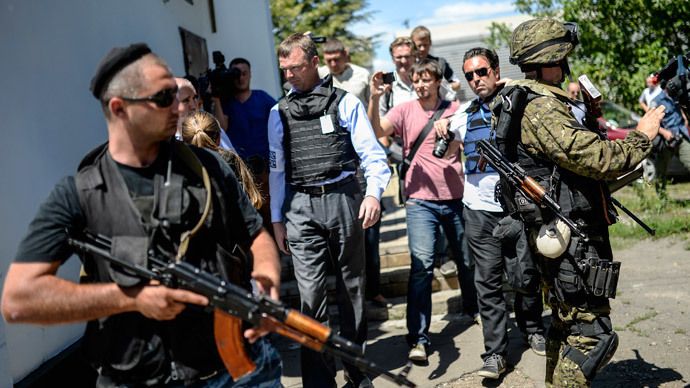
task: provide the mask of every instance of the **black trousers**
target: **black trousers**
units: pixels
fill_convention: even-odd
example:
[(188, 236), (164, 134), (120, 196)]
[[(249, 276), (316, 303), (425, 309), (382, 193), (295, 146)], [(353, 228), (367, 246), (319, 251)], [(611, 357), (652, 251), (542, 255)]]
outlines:
[[(327, 272), (328, 260), (333, 267), (336, 279), (336, 298), (340, 321), (340, 335), (358, 344), (365, 344), (367, 335), (367, 326), (364, 300), (365, 278), (364, 230), (357, 216), (363, 196), (355, 180), (324, 195), (317, 195), (295, 192), (287, 197), (286, 228), (289, 248), (292, 255), (295, 277), (297, 281), (301, 300), (301, 312), (323, 323), (329, 323), (327, 296)], [(335, 387), (336, 366), (333, 357), (301, 347), (302, 382), (305, 388), (318, 388)], [(357, 367), (346, 363), (345, 368), (347, 378), (357, 386), (365, 376)]]
[[(505, 265), (501, 249), (501, 243), (492, 233), (499, 220), (504, 217), (504, 213), (469, 209), (465, 207), (464, 213), (465, 225), (465, 234), (468, 243), (469, 253), (473, 257), (475, 265), (475, 282), (478, 298), (479, 311), (482, 321), (485, 351), (481, 356), (484, 359), (494, 353), (505, 356), (508, 341), (507, 328), (507, 317), (506, 302), (502, 291), (503, 275)], [(542, 298), (538, 291), (533, 294), (526, 294), (516, 293), (514, 309), (518, 326), (524, 334), (544, 333), (544, 328), (541, 317), (543, 310)]]

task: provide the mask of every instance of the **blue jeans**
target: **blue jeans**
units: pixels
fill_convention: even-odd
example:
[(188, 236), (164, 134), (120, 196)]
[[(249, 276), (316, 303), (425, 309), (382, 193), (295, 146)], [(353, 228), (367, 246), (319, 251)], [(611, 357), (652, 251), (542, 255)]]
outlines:
[(456, 260), (463, 303), (463, 309), (466, 314), (474, 315), (478, 312), (476, 289), (474, 283), (474, 264), (467, 253), (466, 244), (464, 240), (463, 207), (461, 200), (430, 201), (411, 198), (407, 200), (406, 205), (409, 249), (411, 256), (411, 269), (409, 277), (407, 299), (407, 327), (408, 331), (407, 340), (410, 346), (421, 343), (428, 347), (430, 343), (429, 334), (429, 327), (431, 315), (431, 295), (436, 241), (440, 234), (438, 229), (442, 228), (448, 240), (449, 246)]

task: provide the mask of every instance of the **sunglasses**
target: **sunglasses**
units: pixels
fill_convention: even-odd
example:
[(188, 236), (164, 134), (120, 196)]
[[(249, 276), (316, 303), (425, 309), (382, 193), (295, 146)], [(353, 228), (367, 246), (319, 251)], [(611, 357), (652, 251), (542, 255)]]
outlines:
[(465, 71), (464, 75), (467, 81), (472, 81), (474, 77), (474, 73), (475, 74), (479, 77), (484, 77), (488, 75), (489, 68), (480, 68), (472, 71), (466, 72)]
[(166, 108), (171, 106), (175, 99), (179, 88), (175, 87), (173, 88), (164, 89), (151, 96), (146, 97), (136, 98), (121, 97), (124, 101), (136, 103), (137, 102), (153, 102), (157, 107), (162, 108)]

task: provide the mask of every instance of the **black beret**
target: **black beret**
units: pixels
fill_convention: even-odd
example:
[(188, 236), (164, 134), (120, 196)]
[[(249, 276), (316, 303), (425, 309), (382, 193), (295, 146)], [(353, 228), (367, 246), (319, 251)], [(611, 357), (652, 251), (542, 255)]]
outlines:
[(113, 77), (121, 70), (128, 65), (145, 55), (151, 53), (151, 49), (144, 43), (137, 43), (124, 47), (116, 47), (110, 50), (100, 62), (97, 67), (95, 74), (91, 80), (90, 87), (91, 92), (97, 99), (101, 98), (103, 92), (106, 88)]

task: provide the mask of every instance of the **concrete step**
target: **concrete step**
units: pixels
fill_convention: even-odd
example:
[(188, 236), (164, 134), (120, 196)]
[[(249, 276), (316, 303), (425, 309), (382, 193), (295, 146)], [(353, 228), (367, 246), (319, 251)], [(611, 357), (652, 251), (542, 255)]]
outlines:
[[(406, 295), (410, 269), (409, 265), (381, 269), (380, 289), (382, 294), (386, 297), (397, 297)], [(447, 290), (455, 290), (459, 288), (457, 275), (447, 276), (442, 275), (438, 269), (434, 267), (434, 276), (432, 280), (432, 292)], [(285, 301), (291, 298), (299, 295), (298, 285), (296, 280), (281, 281), (281, 298)], [(327, 285), (329, 293), (335, 292), (335, 276), (327, 276)]]
[[(410, 268), (408, 265), (398, 267), (382, 269), (380, 286), (381, 292), (385, 297), (397, 297), (406, 295), (407, 291)], [(459, 288), (459, 284), (456, 275), (445, 277), (435, 267), (434, 272), (434, 276), (432, 280), (432, 292), (447, 290), (455, 290)]]
[(398, 253), (391, 253), (385, 254), (380, 256), (380, 266), (381, 270), (405, 266), (409, 266), (411, 261), (409, 252), (405, 248), (405, 250)]
[[(393, 306), (389, 307), (379, 307), (369, 303), (367, 305), (367, 317), (369, 321), (375, 322), (393, 320), (402, 320), (406, 318), (407, 301), (405, 296), (400, 297), (388, 298), (388, 302)], [(432, 315), (458, 314), (462, 312), (462, 299), (460, 291), (453, 289), (437, 291), (432, 293)], [(338, 312), (336, 307), (335, 313)]]

